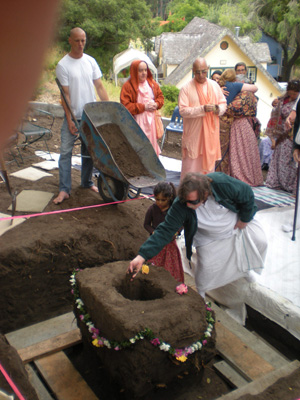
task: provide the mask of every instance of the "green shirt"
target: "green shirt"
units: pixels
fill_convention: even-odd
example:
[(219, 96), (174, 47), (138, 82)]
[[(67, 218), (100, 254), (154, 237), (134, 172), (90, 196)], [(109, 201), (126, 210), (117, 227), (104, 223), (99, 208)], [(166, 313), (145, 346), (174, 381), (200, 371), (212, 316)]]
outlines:
[[(197, 217), (195, 211), (179, 201), (178, 196), (174, 201), (167, 214), (164, 222), (161, 223), (154, 232), (140, 248), (139, 253), (146, 261), (158, 254), (172, 239), (176, 233), (183, 225), (184, 229), (187, 259), (191, 260), (193, 238), (197, 230)], [(253, 218), (257, 209), (254, 199), (254, 195), (250, 186), (245, 183), (220, 172), (215, 172), (206, 175), (212, 179), (211, 186), (212, 192), (215, 200), (226, 208), (238, 214), (239, 218), (242, 222), (250, 222)]]

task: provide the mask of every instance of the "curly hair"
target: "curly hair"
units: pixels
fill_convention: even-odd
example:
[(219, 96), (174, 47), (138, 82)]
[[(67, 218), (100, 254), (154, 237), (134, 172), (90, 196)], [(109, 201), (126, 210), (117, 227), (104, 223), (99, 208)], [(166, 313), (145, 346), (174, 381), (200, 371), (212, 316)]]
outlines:
[(180, 202), (185, 203), (187, 198), (188, 194), (194, 191), (197, 191), (198, 195), (199, 202), (205, 200), (206, 196), (212, 194), (211, 185), (212, 179), (205, 175), (198, 173), (191, 172), (187, 174), (181, 182), (178, 189), (178, 195)]
[(225, 86), (226, 81), (233, 82), (235, 82), (236, 78), (236, 74), (234, 70), (232, 69), (226, 69), (222, 74), (219, 80), (219, 85), (222, 86), (220, 87)]
[(154, 197), (161, 193), (164, 196), (170, 199), (170, 205), (172, 204), (176, 196), (176, 189), (172, 182), (160, 182), (156, 184), (153, 190)]
[(287, 91), (291, 90), (296, 92), (300, 92), (300, 81), (298, 80), (292, 80), (288, 82), (286, 90)]

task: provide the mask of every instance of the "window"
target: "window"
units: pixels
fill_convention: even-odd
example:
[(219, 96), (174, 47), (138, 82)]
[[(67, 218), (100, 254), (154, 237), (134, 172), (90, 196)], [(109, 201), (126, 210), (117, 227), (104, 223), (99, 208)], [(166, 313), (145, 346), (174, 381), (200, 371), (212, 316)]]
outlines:
[(227, 41), (223, 41), (220, 43), (220, 47), (222, 50), (226, 50), (228, 47), (229, 46)]
[(250, 79), (252, 83), (255, 83), (257, 78), (257, 68), (255, 67), (247, 67), (247, 75), (249, 79)]

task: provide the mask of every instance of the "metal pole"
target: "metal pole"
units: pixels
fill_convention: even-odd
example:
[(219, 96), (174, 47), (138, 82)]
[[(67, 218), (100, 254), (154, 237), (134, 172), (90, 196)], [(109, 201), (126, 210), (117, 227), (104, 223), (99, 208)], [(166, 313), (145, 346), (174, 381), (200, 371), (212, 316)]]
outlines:
[(298, 163), (297, 172), (297, 184), (296, 193), (295, 208), (294, 215), (293, 228), (293, 232), (291, 240), (294, 241), (295, 241), (295, 234), (297, 221), (297, 217), (299, 201), (299, 190), (300, 172), (300, 163)]

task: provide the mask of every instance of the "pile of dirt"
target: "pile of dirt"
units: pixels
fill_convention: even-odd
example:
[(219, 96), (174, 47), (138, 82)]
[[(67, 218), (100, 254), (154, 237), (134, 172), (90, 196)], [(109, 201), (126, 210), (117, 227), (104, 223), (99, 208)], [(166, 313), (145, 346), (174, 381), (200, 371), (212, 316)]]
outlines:
[(97, 131), (98, 130), (108, 146), (118, 166), (122, 166), (121, 170), (126, 178), (141, 176), (150, 176), (149, 172), (146, 169), (143, 165), (138, 154), (134, 150), (130, 144), (128, 140), (124, 135), (119, 126), (116, 124), (109, 123), (97, 127)]

